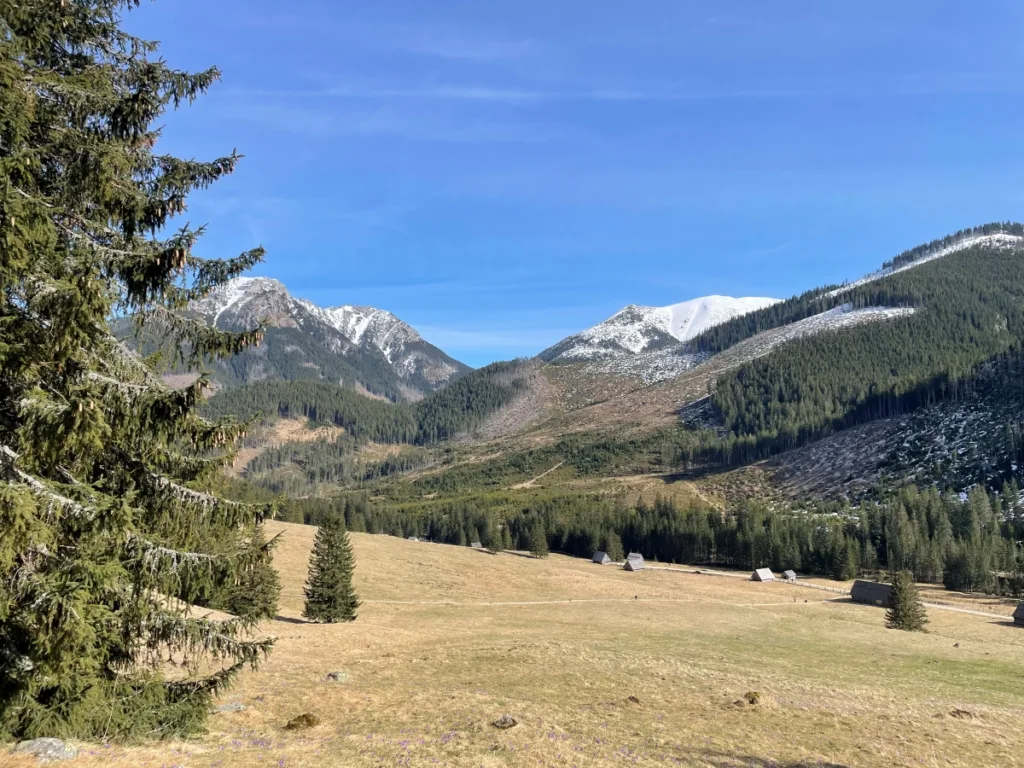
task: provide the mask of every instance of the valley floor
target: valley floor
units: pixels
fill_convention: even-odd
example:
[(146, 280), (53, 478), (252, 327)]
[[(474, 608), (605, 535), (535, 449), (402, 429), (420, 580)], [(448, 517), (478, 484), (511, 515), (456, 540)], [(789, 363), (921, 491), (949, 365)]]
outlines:
[[(546, 560), (353, 533), (358, 588), (364, 603), (356, 623), (321, 627), (301, 621), (302, 585), (314, 528), (275, 523), (272, 532), (283, 531), (276, 559), (283, 577), (282, 615), (265, 629), (278, 637), (277, 647), (259, 674), (247, 673), (223, 702), (239, 701), (246, 710), (213, 715), (208, 735), (196, 741), (135, 748), (92, 745), (68, 766), (359, 766), (565, 766), (672, 765), (759, 768), (907, 766), (1004, 766), (1024, 764), (1024, 629), (1013, 627), (1006, 603), (985, 604), (990, 616), (931, 609), (928, 635), (885, 630), (883, 610), (851, 603), (837, 594), (790, 585), (654, 570), (634, 574), (556, 555)], [(285, 732), (284, 723), (305, 711), (319, 716), (322, 724), (307, 731)], [(501, 732), (490, 724), (504, 713), (516, 718), (518, 726)], [(333, 671), (343, 672), (344, 683), (325, 679)], [(747, 692), (761, 694), (757, 705), (744, 701)], [(33, 765), (7, 757), (6, 766)]]

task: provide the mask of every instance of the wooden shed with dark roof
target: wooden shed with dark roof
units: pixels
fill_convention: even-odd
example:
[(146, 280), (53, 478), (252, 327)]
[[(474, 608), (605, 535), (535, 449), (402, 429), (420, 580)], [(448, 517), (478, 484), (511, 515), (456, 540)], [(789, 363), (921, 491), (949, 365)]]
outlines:
[(1024, 602), (1018, 603), (1018, 605), (1013, 615), (1014, 623), (1019, 626), (1024, 626)]
[(643, 555), (632, 551), (627, 557), (624, 568), (628, 571), (636, 571), (643, 570), (645, 566)]
[(607, 553), (602, 551), (599, 551), (594, 554), (592, 561), (594, 563), (604, 565), (610, 564), (612, 561), (610, 557)]
[(851, 591), (851, 596), (854, 602), (871, 605), (875, 605), (887, 608), (890, 607), (892, 590), (891, 584), (859, 580), (855, 581)]
[(775, 577), (770, 568), (757, 568), (752, 575), (751, 580), (761, 582), (770, 582), (775, 581)]

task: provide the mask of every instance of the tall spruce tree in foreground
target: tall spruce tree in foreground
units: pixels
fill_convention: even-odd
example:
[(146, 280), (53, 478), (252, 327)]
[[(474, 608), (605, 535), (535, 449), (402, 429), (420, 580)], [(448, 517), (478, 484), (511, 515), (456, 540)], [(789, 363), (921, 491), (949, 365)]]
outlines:
[(110, 332), (109, 320), (126, 316), (159, 332), (167, 351), (187, 366), (235, 353), (260, 340), (260, 330), (230, 335), (201, 325), (182, 312), (187, 304), (261, 260), (260, 248), (226, 260), (206, 260), (192, 252), (203, 230), (176, 223), (190, 194), (234, 170), (237, 154), (202, 163), (156, 152), (160, 132), (151, 127), (164, 111), (195, 99), (219, 77), (215, 68), (195, 75), (173, 70), (156, 56), (156, 46), (122, 32), (119, 17), (138, 0), (0, 0), (0, 741), (21, 737), (148, 738), (189, 733), (201, 727), (211, 700), (245, 665), (255, 666), (272, 642), (252, 637), (253, 618), (218, 621), (194, 614), (186, 601), (234, 581), (260, 554), (248, 543), (267, 509), (228, 501), (204, 490), (226, 461), (245, 425), (204, 420), (195, 413), (207, 380), (173, 390)]
[(910, 631), (925, 631), (925, 626), (928, 622), (925, 608), (921, 600), (911, 572), (903, 570), (896, 573), (892, 579), (892, 589), (890, 606), (886, 614), (886, 624), (888, 628)]
[(340, 515), (332, 515), (325, 520), (318, 529), (315, 539), (310, 561), (309, 576), (305, 590), (305, 603), (303, 616), (315, 622), (334, 623), (355, 620), (360, 602), (355, 593), (352, 581), (354, 566), (354, 558), (348, 534)]

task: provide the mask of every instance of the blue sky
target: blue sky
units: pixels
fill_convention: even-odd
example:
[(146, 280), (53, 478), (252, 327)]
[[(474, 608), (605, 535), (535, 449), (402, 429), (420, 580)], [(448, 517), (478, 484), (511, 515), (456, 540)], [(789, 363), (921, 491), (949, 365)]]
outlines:
[(712, 293), (782, 297), (862, 274), (903, 249), (973, 224), (1024, 217), (1024, 39), (1024, 3), (995, 1), (714, 2), (578, 0), (373, 0), (292, 0), (160, 0), (128, 14), (129, 29), (162, 43), (162, 56), (179, 68), (221, 67), (224, 79), (196, 105), (167, 118), (162, 150), (206, 158), (238, 149), (247, 156), (234, 176), (192, 199), (188, 218), (210, 226), (202, 253), (216, 257), (263, 243), (268, 260), (255, 272), (281, 278), (295, 294), (323, 304), (364, 303), (393, 311), (445, 350), (472, 365), (534, 353), (632, 303), (662, 305)]

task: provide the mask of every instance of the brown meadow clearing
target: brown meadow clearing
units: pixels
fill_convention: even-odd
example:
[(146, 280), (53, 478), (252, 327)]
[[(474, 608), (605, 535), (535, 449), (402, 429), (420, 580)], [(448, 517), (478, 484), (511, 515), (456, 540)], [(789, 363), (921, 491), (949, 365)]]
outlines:
[[(301, 620), (303, 582), (315, 528), (275, 523), (270, 532), (282, 534), (276, 557), (284, 588), (279, 619), (263, 626), (279, 642), (259, 673), (246, 673), (220, 703), (240, 702), (245, 710), (211, 715), (208, 734), (196, 740), (139, 747), (87, 744), (69, 766), (269, 766), (558, 766), (667, 765), (763, 768), (894, 766), (1005, 766), (1022, 764), (1024, 737), (1024, 629), (1013, 627), (1008, 603), (985, 603), (987, 616), (929, 608), (929, 634), (913, 634), (884, 629), (884, 611), (823, 591), (792, 585), (656, 570), (634, 573), (555, 555), (545, 560), (353, 533), (358, 591), (364, 602), (357, 622), (315, 626)], [(321, 722), (305, 730), (284, 730), (286, 722), (308, 711)], [(35, 766), (35, 760), (2, 754), (0, 765)], [(506, 713), (519, 723), (506, 731), (491, 723)], [(340, 671), (339, 683), (326, 677)]]

